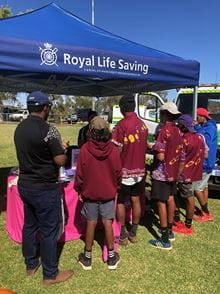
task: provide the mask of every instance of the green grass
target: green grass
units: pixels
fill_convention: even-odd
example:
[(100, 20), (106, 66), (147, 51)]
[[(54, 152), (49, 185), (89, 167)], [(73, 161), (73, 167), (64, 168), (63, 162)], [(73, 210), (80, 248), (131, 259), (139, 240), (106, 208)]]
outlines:
[[(106, 294), (111, 293), (151, 293), (155, 294), (172, 293), (191, 293), (195, 294), (206, 293), (220, 293), (220, 201), (216, 200), (210, 199), (210, 208), (215, 216), (215, 221), (208, 223), (194, 223), (195, 231), (194, 236), (176, 235), (176, 240), (173, 244), (173, 250), (166, 252), (155, 249), (150, 247), (147, 242), (153, 237), (144, 226), (140, 226), (138, 233), (140, 241), (137, 245), (129, 244), (126, 248), (121, 247), (119, 251), (121, 258), (121, 263), (116, 271), (110, 272), (105, 264), (101, 261), (101, 251), (99, 246), (95, 241), (93, 255), (93, 270), (87, 272), (82, 270), (75, 260), (81, 250), (83, 250), (84, 244), (81, 240), (74, 241), (66, 243), (62, 252), (60, 260), (60, 268), (70, 268), (74, 270), (75, 274), (73, 278), (62, 284), (47, 287), (41, 286), (42, 275), (41, 268), (33, 278), (27, 278), (25, 275), (25, 269), (21, 252), (21, 246), (10, 240), (5, 229), (5, 224), (6, 212), (0, 214), (0, 287), (12, 289), (18, 294), (43, 293), (63, 293), (67, 294), (74, 293), (102, 293)], [(15, 165), (15, 157), (12, 140), (14, 126), (10, 125), (4, 126), (0, 125), (1, 135), (0, 148), (1, 166)], [(75, 126), (59, 127), (65, 140), (70, 140), (74, 145), (77, 131)], [(14, 157), (7, 159), (6, 154)]]
[[(4, 167), (13, 166), (17, 165), (16, 154), (14, 145), (13, 140), (14, 133), (16, 126), (16, 124), (0, 124), (0, 168)], [(63, 124), (61, 127), (60, 125), (56, 126), (60, 132), (63, 140), (66, 141), (70, 141), (70, 144), (73, 145), (77, 144), (77, 137), (79, 129), (84, 125), (80, 123), (79, 124), (69, 125)]]

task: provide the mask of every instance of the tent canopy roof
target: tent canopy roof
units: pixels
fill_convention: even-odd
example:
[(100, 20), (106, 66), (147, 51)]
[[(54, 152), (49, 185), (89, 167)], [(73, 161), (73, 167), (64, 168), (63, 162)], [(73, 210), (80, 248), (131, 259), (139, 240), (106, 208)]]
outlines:
[(0, 20), (0, 91), (24, 91), (28, 92), (41, 89), (48, 93), (100, 96), (115, 95), (173, 88), (186, 86), (191, 87), (198, 85), (199, 75), (199, 62), (185, 59), (150, 48), (138, 44), (117, 36), (90, 24), (82, 20), (53, 3), (36, 10), (22, 15)]

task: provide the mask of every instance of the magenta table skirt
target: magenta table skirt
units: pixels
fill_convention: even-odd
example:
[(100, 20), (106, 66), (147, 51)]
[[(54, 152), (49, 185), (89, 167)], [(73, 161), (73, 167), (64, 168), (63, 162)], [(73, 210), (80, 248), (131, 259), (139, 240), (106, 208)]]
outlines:
[[(62, 184), (63, 192), (64, 207), (65, 217), (65, 225), (63, 234), (61, 236), (60, 241), (63, 242), (75, 240), (79, 239), (85, 232), (86, 222), (84, 218), (80, 212), (82, 207), (82, 203), (78, 199), (77, 192), (73, 188), (73, 182)], [(9, 235), (11, 239), (21, 244), (22, 238), (22, 229), (24, 220), (23, 205), (18, 192), (16, 181), (18, 177), (12, 176), (8, 176), (7, 199), (7, 205), (6, 224), (6, 228)], [(118, 248), (118, 241), (120, 233), (120, 225), (114, 220), (113, 224), (113, 228), (115, 239), (115, 250), (119, 249)], [(103, 258), (106, 262), (107, 254), (107, 249), (104, 244), (103, 251)]]

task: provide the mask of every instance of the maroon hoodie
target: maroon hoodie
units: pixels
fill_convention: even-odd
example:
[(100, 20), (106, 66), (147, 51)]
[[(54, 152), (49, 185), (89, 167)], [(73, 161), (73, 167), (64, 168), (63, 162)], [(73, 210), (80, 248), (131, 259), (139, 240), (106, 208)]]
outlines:
[(121, 172), (122, 168), (121, 164), (120, 155), (118, 150), (111, 141), (105, 142), (99, 142), (91, 139), (81, 147), (79, 155), (77, 161), (77, 167), (74, 186), (75, 190), (85, 198), (92, 200), (102, 201), (105, 200), (110, 200), (115, 198), (118, 190), (119, 190), (121, 181)]

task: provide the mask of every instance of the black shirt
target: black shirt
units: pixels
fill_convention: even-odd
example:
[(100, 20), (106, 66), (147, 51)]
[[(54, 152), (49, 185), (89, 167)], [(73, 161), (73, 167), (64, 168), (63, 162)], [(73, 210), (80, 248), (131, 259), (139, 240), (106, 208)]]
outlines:
[(64, 154), (64, 150), (61, 141), (61, 137), (57, 129), (53, 126), (49, 125), (46, 121), (39, 117), (30, 115), (27, 119), (23, 120), (17, 127), (15, 131), (14, 138), (19, 166), (20, 171), (18, 184), (23, 187), (31, 188), (35, 189), (54, 188), (58, 186), (58, 177), (59, 169), (54, 162), (53, 157), (59, 155)]

